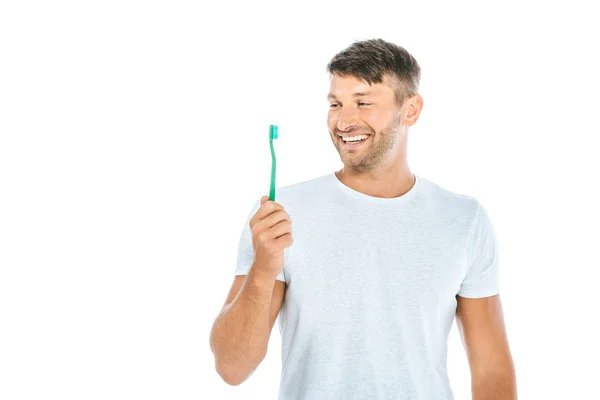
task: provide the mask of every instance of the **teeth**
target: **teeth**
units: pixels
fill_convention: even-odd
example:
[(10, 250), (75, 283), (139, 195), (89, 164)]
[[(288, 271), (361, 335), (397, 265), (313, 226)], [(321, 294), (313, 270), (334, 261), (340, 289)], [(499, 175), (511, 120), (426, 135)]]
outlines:
[(361, 136), (356, 136), (352, 137), (344, 138), (340, 136), (345, 142), (353, 141), (357, 141), (366, 139), (369, 136), (367, 135), (359, 135)]

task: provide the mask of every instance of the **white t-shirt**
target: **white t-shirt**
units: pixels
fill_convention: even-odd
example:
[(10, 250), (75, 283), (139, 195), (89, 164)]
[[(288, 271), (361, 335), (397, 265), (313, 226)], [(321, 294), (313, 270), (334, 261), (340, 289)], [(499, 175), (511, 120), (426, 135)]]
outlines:
[[(499, 293), (498, 246), (491, 222), (483, 206), (473, 197), (454, 193), (416, 174), (416, 184), (403, 196), (392, 198), (382, 198), (366, 195), (343, 184), (333, 173), (277, 189), (276, 199), (291, 217), (294, 243), (284, 251), (284, 269), (276, 279), (286, 282), (287, 290), (278, 318), (282, 342), (282, 369), (278, 400), (349, 400), (398, 399), (451, 400), (453, 396), (446, 369), (448, 335), (456, 312), (456, 295), (471, 298), (492, 296)], [(253, 249), (249, 221), (261, 204), (259, 199), (251, 210), (241, 234), (235, 275), (246, 275), (253, 264)]]

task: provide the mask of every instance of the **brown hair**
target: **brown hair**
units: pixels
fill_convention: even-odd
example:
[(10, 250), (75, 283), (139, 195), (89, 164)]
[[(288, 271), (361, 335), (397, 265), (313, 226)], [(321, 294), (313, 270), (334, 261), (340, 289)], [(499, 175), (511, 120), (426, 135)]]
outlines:
[(334, 56), (327, 66), (327, 72), (341, 76), (354, 76), (364, 80), (370, 84), (377, 83), (382, 83), (386, 74), (390, 76), (395, 95), (396, 104), (400, 107), (405, 99), (417, 93), (420, 79), (420, 68), (417, 62), (410, 53), (401, 46), (379, 39), (372, 39), (361, 41), (357, 41)]

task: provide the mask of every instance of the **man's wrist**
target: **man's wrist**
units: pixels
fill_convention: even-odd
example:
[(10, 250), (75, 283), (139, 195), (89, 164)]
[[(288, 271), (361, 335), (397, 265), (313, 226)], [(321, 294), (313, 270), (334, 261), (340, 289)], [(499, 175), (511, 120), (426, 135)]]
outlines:
[(271, 276), (259, 270), (253, 265), (250, 270), (248, 274), (248, 278), (254, 287), (255, 286), (261, 288), (270, 288), (272, 289), (275, 283), (276, 276)]

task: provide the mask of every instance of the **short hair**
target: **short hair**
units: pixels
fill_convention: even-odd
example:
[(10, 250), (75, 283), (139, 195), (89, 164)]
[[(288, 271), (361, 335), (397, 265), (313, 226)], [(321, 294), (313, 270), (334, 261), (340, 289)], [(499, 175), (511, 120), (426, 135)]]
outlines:
[(333, 75), (346, 76), (354, 76), (371, 84), (376, 83), (382, 83), (386, 73), (391, 79), (397, 105), (401, 107), (405, 99), (417, 94), (420, 80), (420, 67), (415, 59), (407, 50), (400, 46), (380, 39), (372, 39), (368, 40), (357, 41), (335, 55), (327, 65), (327, 72)]

